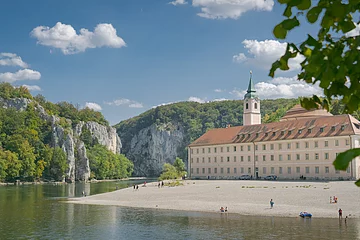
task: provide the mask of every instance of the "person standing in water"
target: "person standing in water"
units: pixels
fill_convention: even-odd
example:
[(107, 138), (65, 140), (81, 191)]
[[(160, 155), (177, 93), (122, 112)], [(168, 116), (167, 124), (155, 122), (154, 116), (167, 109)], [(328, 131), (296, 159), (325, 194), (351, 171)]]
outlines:
[(270, 201), (270, 207), (273, 208), (274, 202), (272, 198)]

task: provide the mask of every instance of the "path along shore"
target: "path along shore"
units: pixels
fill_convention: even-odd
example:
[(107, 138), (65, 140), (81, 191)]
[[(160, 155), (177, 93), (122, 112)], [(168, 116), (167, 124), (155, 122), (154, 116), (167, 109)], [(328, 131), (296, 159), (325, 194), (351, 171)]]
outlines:
[[(208, 181), (204, 180), (184, 180), (182, 186), (171, 187), (165, 186), (159, 189), (157, 183), (148, 183), (146, 187), (139, 186), (139, 190), (134, 190), (130, 188), (123, 189), (112, 192), (84, 197), (68, 199), (67, 203), (122, 206), (126, 207), (177, 210), (219, 213), (220, 207), (228, 207), (230, 214), (234, 213), (243, 215), (264, 216), (275, 216), (298, 217), (301, 211), (306, 211), (312, 213), (315, 218), (338, 218), (338, 210), (340, 207), (343, 211), (343, 217), (348, 216), (351, 218), (360, 218), (360, 188), (355, 186), (354, 182), (350, 181), (330, 182), (294, 182), (272, 181), (240, 181), (212, 180)], [(338, 203), (330, 203), (330, 197), (336, 196), (338, 199)], [(274, 208), (270, 208), (270, 199), (274, 200)]]

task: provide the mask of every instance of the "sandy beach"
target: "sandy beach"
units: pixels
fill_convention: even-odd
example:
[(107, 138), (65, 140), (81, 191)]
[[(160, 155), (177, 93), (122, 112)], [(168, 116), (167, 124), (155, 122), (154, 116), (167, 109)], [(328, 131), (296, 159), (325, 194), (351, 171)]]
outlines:
[[(165, 186), (159, 189), (156, 183), (148, 183), (146, 187), (139, 186), (139, 190), (135, 191), (131, 188), (122, 189), (112, 192), (96, 195), (78, 198), (69, 199), (68, 203), (84, 204), (109, 205), (128, 207), (160, 209), (208, 212), (219, 213), (220, 207), (228, 207), (230, 215), (234, 213), (243, 215), (264, 216), (275, 216), (298, 217), (300, 211), (306, 211), (312, 213), (315, 218), (338, 218), (338, 208), (343, 209), (343, 217), (348, 216), (351, 218), (360, 218), (360, 188), (356, 187), (354, 182), (345, 181), (339, 182), (294, 182), (272, 181), (228, 181), (222, 180), (214, 181), (186, 180), (183, 186), (171, 187)], [(338, 203), (330, 203), (330, 196), (336, 196), (338, 199)], [(270, 198), (275, 202), (274, 207), (270, 209)]]

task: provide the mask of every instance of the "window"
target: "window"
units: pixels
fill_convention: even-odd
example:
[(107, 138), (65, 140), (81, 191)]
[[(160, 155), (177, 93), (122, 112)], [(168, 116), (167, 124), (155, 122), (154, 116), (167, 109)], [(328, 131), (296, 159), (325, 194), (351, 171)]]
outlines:
[(329, 153), (325, 153), (325, 158), (326, 160), (329, 159)]
[(307, 154), (309, 153), (305, 154), (305, 160), (309, 160), (309, 154)]
[(202, 161), (203, 164), (205, 162), (205, 158), (203, 156)]
[(208, 174), (211, 174), (211, 168), (208, 168)]
[(216, 164), (217, 161), (217, 157), (214, 157), (214, 161)]
[(255, 161), (258, 161), (258, 155), (255, 156)]
[(319, 174), (319, 167), (315, 167), (315, 173), (318, 174)]
[(341, 125), (341, 130), (343, 131), (345, 129), (345, 125)]
[(259, 137), (259, 133), (256, 133), (256, 138)]
[(266, 174), (266, 167), (263, 167), (263, 174)]
[(298, 149), (300, 144), (298, 143), (300, 142), (296, 142), (296, 148)]
[(291, 149), (291, 143), (288, 143), (287, 146), (288, 149)]
[(263, 155), (263, 161), (266, 161), (266, 155)]
[(248, 174), (251, 174), (251, 168), (249, 166), (248, 170)]
[(309, 167), (305, 167), (305, 171), (308, 175), (310, 171), (309, 172), (310, 168)]
[(252, 146), (248, 145), (248, 151), (251, 151), (251, 147)]
[(281, 150), (282, 150), (282, 144), (280, 144), (282, 143), (278, 144), (278, 149)]
[(204, 155), (205, 152), (205, 148), (202, 148), (202, 152)]
[(193, 154), (193, 149), (191, 149), (191, 154)]
[(222, 148), (221, 146), (220, 151), (223, 152), (223, 147)]
[(234, 156), (234, 162), (236, 162), (236, 156)]
[(308, 129), (308, 133), (311, 133), (312, 131), (312, 129)]
[(227, 162), (230, 162), (230, 157), (228, 155), (227, 159)]
[(349, 139), (346, 139), (346, 145), (349, 145)]
[(296, 160), (300, 160), (300, 154), (296, 154)]
[(288, 174), (291, 174), (291, 167), (288, 167), (287, 170)]
[(191, 158), (191, 163), (193, 163), (193, 158)]
[(281, 131), (281, 135), (282, 137), (285, 133), (285, 131)]
[(230, 151), (230, 147), (228, 145), (227, 150), (228, 153)]
[(289, 153), (287, 156), (287, 160), (291, 160), (291, 155)]
[(298, 133), (301, 134), (302, 132), (301, 128), (300, 130), (299, 128)]
[(271, 167), (271, 174), (275, 174), (274, 167)]
[(255, 109), (257, 109), (257, 103), (254, 104)]
[(246, 103), (246, 109), (248, 109), (248, 103)]
[(217, 174), (217, 168), (214, 168), (214, 173)]
[(208, 157), (208, 162), (211, 163), (211, 159), (212, 158)]
[(324, 144), (325, 147), (328, 147), (328, 141), (325, 141)]
[(214, 150), (214, 153), (217, 153), (217, 148), (215, 146)]
[(197, 158), (197, 163), (199, 163), (199, 158)]
[(230, 174), (230, 168), (227, 168), (227, 174)]
[(274, 132), (273, 131), (272, 136), (275, 136), (276, 134), (276, 132)]
[(223, 172), (223, 168), (220, 168), (221, 175), (222, 173), (223, 175), (224, 170)]
[(199, 168), (197, 168), (196, 171), (197, 174), (199, 174)]
[(255, 149), (257, 152), (258, 149), (258, 145), (255, 145)]
[(318, 141), (315, 141), (314, 143), (314, 147), (317, 148), (318, 146)]
[(271, 161), (274, 161), (274, 155), (271, 155)]
[(329, 167), (325, 167), (325, 173), (329, 173)]
[(269, 136), (268, 135), (267, 131), (265, 134), (265, 137)]
[(191, 174), (193, 174), (193, 168), (191, 168)]
[(248, 162), (252, 161), (251, 160), (251, 157), (249, 155), (248, 157)]
[(300, 173), (300, 167), (296, 167), (296, 173)]
[(274, 144), (270, 144), (270, 149), (273, 150), (274, 150)]
[(238, 173), (237, 172), (237, 168), (234, 168), (234, 174)]
[(346, 173), (350, 173), (350, 166), (349, 166), (346, 171), (348, 172)]
[(335, 126), (332, 126), (331, 129), (333, 131), (335, 131)]
[(339, 146), (339, 140), (335, 140), (335, 146)]
[(315, 160), (318, 160), (319, 158), (319, 154), (317, 153), (315, 153)]
[(324, 128), (322, 126), (320, 129), (320, 132), (324, 132)]
[(279, 161), (280, 161), (284, 160), (282, 159), (282, 155), (279, 155)]
[(289, 135), (292, 134), (292, 130), (289, 130), (288, 133)]
[(241, 167), (241, 173), (244, 173), (244, 169), (245, 168)]
[(202, 174), (205, 174), (205, 168), (202, 168)]
[(223, 157), (221, 157), (221, 162), (223, 162)]
[(233, 147), (234, 151), (235, 153), (237, 149), (236, 150), (236, 146)]
[(262, 146), (263, 151), (264, 150), (266, 150), (266, 145), (264, 143)]
[(279, 167), (279, 174), (282, 174), (282, 167)]
[(243, 156), (241, 156), (241, 162), (245, 161), (244, 160)]
[(211, 153), (211, 148), (208, 148), (208, 153)]
[(243, 151), (243, 146), (241, 146), (241, 151)]
[(305, 142), (305, 148), (309, 148), (309, 143), (307, 142)]

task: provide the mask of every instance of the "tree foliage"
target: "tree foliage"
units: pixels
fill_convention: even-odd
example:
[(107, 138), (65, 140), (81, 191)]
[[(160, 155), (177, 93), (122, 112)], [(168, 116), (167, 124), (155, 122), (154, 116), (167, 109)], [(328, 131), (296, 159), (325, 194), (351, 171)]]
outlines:
[[(280, 39), (285, 39), (289, 31), (300, 25), (299, 17), (303, 16), (311, 24), (319, 24), (319, 30), (316, 37), (308, 34), (306, 40), (298, 46), (293, 43), (288, 43), (285, 54), (277, 61), (273, 63), (269, 75), (273, 77), (276, 70), (280, 69), (285, 71), (289, 69), (288, 63), (289, 59), (294, 58), (298, 55), (302, 55), (305, 59), (301, 64), (301, 71), (298, 75), (299, 80), (312, 84), (319, 82), (319, 86), (324, 90), (325, 99), (317, 96), (302, 99), (302, 105), (307, 108), (314, 108), (321, 106), (329, 110), (332, 99), (337, 98), (344, 106), (343, 112), (348, 113), (352, 113), (356, 111), (360, 108), (360, 56), (359, 52), (360, 42), (360, 38), (359, 34), (353, 31), (360, 22), (355, 23), (353, 17), (359, 15), (360, 7), (360, 2), (357, 0), (321, 0), (317, 1), (305, 0), (277, 0), (281, 4), (285, 4), (286, 6), (283, 16), (287, 18), (273, 28), (274, 36)], [(360, 150), (353, 149), (338, 155), (334, 163), (335, 167), (340, 170), (344, 170), (354, 157), (360, 156)], [(360, 181), (356, 182), (360, 187)]]
[(177, 157), (173, 165), (172, 165), (169, 163), (165, 163), (163, 167), (163, 171), (159, 178), (159, 180), (163, 180), (176, 179), (183, 177), (186, 173), (185, 169), (185, 165), (182, 159)]

